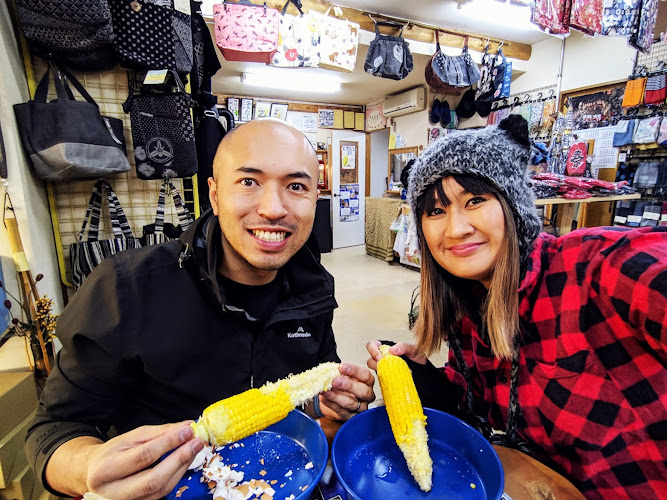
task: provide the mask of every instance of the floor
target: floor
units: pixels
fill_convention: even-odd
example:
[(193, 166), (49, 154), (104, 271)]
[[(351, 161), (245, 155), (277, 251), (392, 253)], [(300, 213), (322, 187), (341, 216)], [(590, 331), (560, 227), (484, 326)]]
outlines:
[[(373, 340), (412, 341), (412, 334), (408, 327), (408, 318), (413, 290), (419, 285), (420, 272), (396, 263), (385, 262), (365, 254), (365, 246), (355, 246), (336, 250), (322, 254), (322, 263), (335, 278), (336, 296), (339, 307), (335, 312), (333, 326), (338, 346), (339, 357), (344, 361), (359, 365), (366, 366), (366, 361), (369, 357), (365, 347), (366, 342)], [(445, 357), (444, 353), (438, 353), (431, 358), (437, 367), (443, 365)], [(380, 397), (379, 387), (376, 381), (375, 396)]]

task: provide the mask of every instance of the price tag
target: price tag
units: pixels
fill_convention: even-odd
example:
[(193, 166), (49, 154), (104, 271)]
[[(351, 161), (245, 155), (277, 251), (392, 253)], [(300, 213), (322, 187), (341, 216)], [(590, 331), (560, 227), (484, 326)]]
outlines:
[(190, 0), (174, 0), (174, 9), (187, 15), (191, 15), (190, 2)]
[(143, 83), (151, 85), (158, 85), (164, 83), (168, 70), (164, 69), (162, 70), (151, 70), (147, 71), (146, 76)]

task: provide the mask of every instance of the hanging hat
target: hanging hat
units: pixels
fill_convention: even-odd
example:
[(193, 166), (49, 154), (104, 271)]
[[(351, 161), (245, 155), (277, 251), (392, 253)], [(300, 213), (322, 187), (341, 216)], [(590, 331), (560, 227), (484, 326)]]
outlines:
[(442, 105), (442, 110), (440, 118), (440, 124), (443, 128), (445, 127), (450, 123), (451, 119), (451, 113), (449, 103), (445, 100), (443, 98)]
[(482, 117), (487, 117), (491, 112), (492, 105), (492, 101), (488, 101), (477, 99), (475, 102), (475, 109), (478, 114)]
[(482, 129), (459, 131), (445, 136), (428, 147), (413, 166), (410, 173), (408, 194), (413, 214), (417, 213), (417, 200), (430, 186), (444, 177), (452, 175), (468, 175), (480, 178), (497, 187), (509, 205), (514, 216), (518, 235), (521, 262), (524, 266), (535, 240), (541, 231), (542, 225), (534, 204), (534, 198), (527, 175), (527, 168), (531, 152), (528, 125), (525, 119), (519, 115), (511, 115), (495, 126), (488, 126)]
[(464, 93), (456, 109), (456, 113), (458, 117), (463, 119), (472, 117), (475, 113), (475, 92), (471, 87)]
[[(433, 124), (437, 124), (440, 122), (442, 111), (442, 103), (438, 98), (434, 99), (429, 112), (429, 121)], [(446, 108), (449, 109), (449, 107)]]

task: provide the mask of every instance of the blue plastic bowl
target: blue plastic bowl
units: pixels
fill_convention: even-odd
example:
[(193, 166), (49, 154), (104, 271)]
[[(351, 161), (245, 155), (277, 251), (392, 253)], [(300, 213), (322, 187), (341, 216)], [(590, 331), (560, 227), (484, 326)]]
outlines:
[(500, 499), (503, 493), (504, 475), (501, 463), (493, 447), (480, 433), (461, 420), (441, 411), (425, 408), (430, 453), (433, 460), (433, 489), (428, 493), (421, 491), (409, 472), (403, 456), (395, 442), (385, 407), (378, 407), (362, 413), (346, 422), (338, 432), (333, 442), (331, 456), (334, 469), (349, 498), (355, 500), (376, 500), (426, 498), (442, 500), (447, 499)]
[[(279, 480), (273, 487), (276, 491), (275, 498), (284, 498), (294, 493), (296, 500), (309, 500), (325, 470), (328, 456), (328, 447), (326, 437), (321, 427), (310, 417), (299, 411), (291, 411), (286, 418), (271, 426), (238, 442), (241, 446), (228, 445), (220, 452), (224, 465), (237, 464), (233, 469), (244, 472), (244, 481), (252, 479)], [(166, 496), (166, 500), (191, 500), (195, 499), (210, 500), (212, 497), (207, 486), (200, 481), (202, 471), (188, 471), (170, 494)], [(189, 487), (176, 497), (177, 491), (184, 486)], [(304, 467), (310, 461), (314, 465), (309, 470)], [(300, 489), (307, 485), (307, 490)], [(260, 458), (264, 459), (262, 465)], [(259, 473), (264, 470), (266, 474)]]

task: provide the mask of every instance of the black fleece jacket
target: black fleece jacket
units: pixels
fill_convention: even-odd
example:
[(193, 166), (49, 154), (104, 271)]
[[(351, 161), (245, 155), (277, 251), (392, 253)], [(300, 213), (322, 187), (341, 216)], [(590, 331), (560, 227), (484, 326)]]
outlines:
[(218, 400), (314, 366), (325, 361), (339, 361), (331, 324), (335, 306), (333, 277), (321, 266), (314, 237), (284, 266), (281, 299), (269, 318), (262, 325), (242, 310), (229, 306), (215, 278), (221, 251), (219, 223), (209, 210), (177, 240), (155, 246), (122, 252), (102, 262), (87, 279), (64, 310), (57, 323), (57, 336), (63, 345), (40, 399), (38, 413), (27, 432), (26, 451), (38, 477), (43, 479), (45, 464), (57, 447), (74, 437), (88, 435), (106, 440), (111, 427), (120, 434), (146, 424), (159, 424), (197, 418), (205, 407)]

